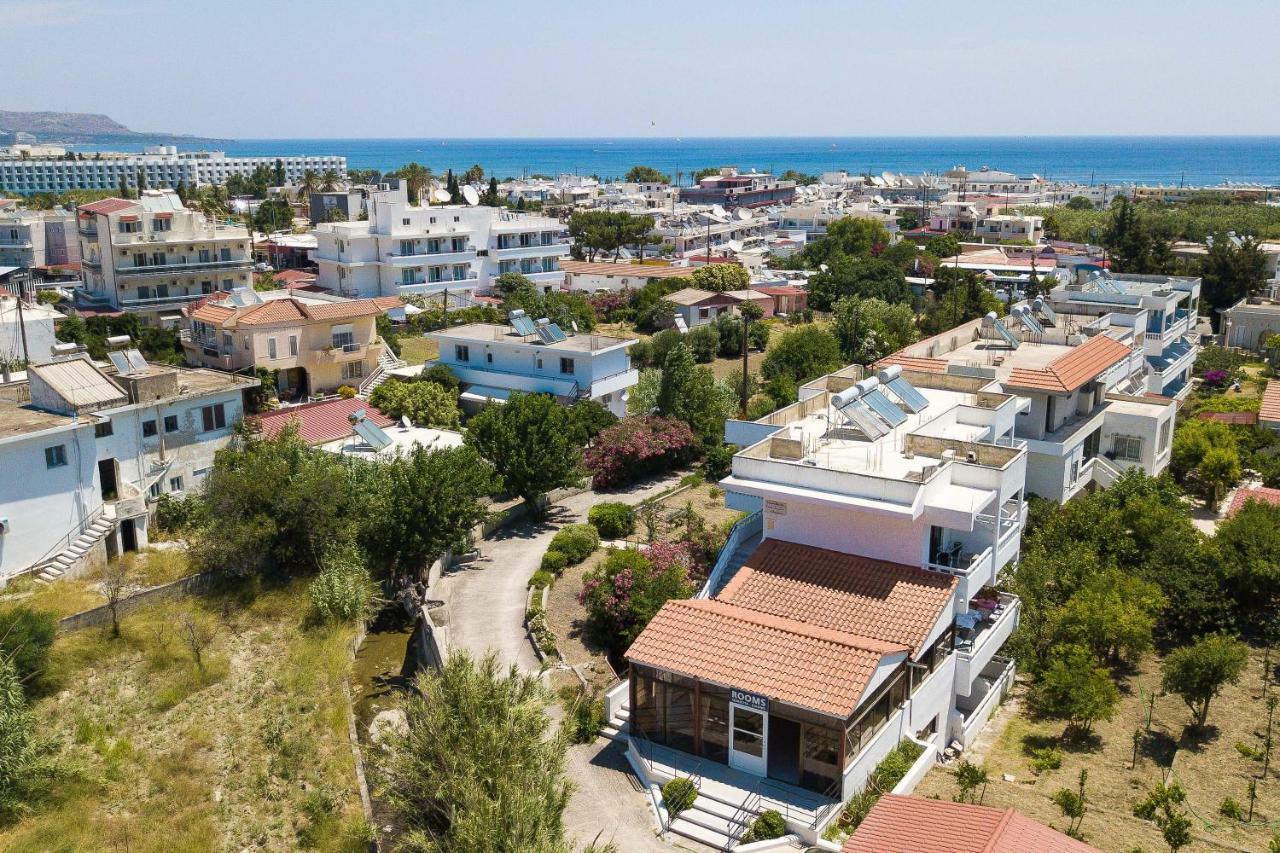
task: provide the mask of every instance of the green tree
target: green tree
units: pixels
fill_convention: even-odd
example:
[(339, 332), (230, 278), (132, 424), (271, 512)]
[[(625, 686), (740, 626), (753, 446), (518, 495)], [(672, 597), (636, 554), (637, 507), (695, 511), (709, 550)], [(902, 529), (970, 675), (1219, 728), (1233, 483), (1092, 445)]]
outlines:
[(676, 418), (688, 424), (705, 448), (719, 444), (722, 438), (725, 420), (733, 411), (737, 403), (732, 390), (717, 383), (711, 369), (695, 365), (691, 350), (680, 341), (667, 355), (664, 361), (660, 386), (655, 403), (658, 414)]
[(1208, 505), (1212, 508), (1216, 508), (1226, 490), (1240, 479), (1242, 472), (1239, 456), (1234, 449), (1219, 447), (1212, 447), (1205, 453), (1196, 469), (1197, 478), (1206, 491)]
[(446, 428), (455, 428), (459, 425), (458, 393), (433, 382), (403, 382), (392, 380), (379, 385), (370, 396), (369, 403), (392, 419), (398, 420), (406, 416), (415, 426)]
[(907, 304), (892, 304), (876, 298), (862, 299), (846, 296), (835, 303), (832, 329), (839, 344), (842, 358), (848, 362), (868, 365), (914, 342), (918, 338), (913, 310)]
[(284, 186), (287, 180), (285, 167), (281, 158), (276, 158), (273, 168), (273, 185), (279, 187)]
[(1208, 314), (1216, 330), (1220, 317), (1218, 311), (1231, 306), (1245, 297), (1256, 295), (1260, 290), (1266, 278), (1266, 260), (1256, 240), (1251, 237), (1244, 238), (1238, 247), (1228, 234), (1219, 232), (1212, 235), (1208, 250), (1200, 265), (1203, 297), (1209, 308)]
[(985, 765), (977, 765), (964, 759), (957, 768), (956, 777), (959, 793), (956, 799), (959, 802), (967, 802), (980, 805), (985, 796), (985, 791), (989, 781), (989, 774)]
[(761, 367), (762, 376), (767, 380), (785, 376), (801, 384), (838, 369), (843, 365), (839, 342), (834, 334), (819, 326), (810, 324), (797, 327), (789, 331), (768, 351)]
[(282, 231), (287, 231), (292, 229), (293, 209), (286, 200), (277, 197), (264, 200), (260, 203), (253, 215), (252, 220), (253, 227), (256, 231), (267, 234)]
[(838, 255), (844, 255), (853, 258), (869, 258), (890, 244), (891, 239), (888, 231), (879, 219), (864, 217), (844, 217), (830, 223), (824, 236), (808, 244), (800, 253), (801, 260), (807, 268), (814, 269)]
[(893, 262), (879, 258), (861, 258), (839, 253), (829, 257), (824, 269), (810, 278), (808, 285), (810, 307), (820, 311), (829, 311), (839, 299), (851, 296), (861, 298), (877, 298), (890, 303), (905, 303), (910, 301), (910, 291), (902, 270)]
[(629, 183), (660, 183), (669, 184), (671, 181), (670, 175), (664, 174), (653, 168), (648, 166), (638, 166), (632, 166), (626, 174), (624, 180)]
[(691, 277), (691, 282), (693, 287), (716, 292), (720, 292), (749, 289), (751, 278), (749, 272), (743, 267), (737, 264), (716, 263), (696, 268)]
[(579, 598), (587, 613), (587, 629), (596, 640), (614, 652), (621, 653), (631, 644), (667, 600), (691, 598), (696, 588), (689, 575), (690, 566), (686, 560), (672, 559), (659, 564), (638, 550), (625, 549), (611, 552), (600, 565), (586, 574)]
[(300, 198), (309, 199), (310, 195), (319, 191), (321, 184), (321, 180), (317, 172), (311, 169), (305, 169), (298, 185), (298, 194)]
[(1153, 645), (1153, 634), (1157, 619), (1165, 604), (1165, 598), (1156, 584), (1140, 579), (1118, 569), (1109, 568), (1092, 576), (1068, 599), (1057, 613), (1052, 630), (1056, 643), (1080, 645), (1089, 649), (1098, 663), (1135, 662)]
[[(405, 185), (409, 203), (415, 205), (422, 203), (424, 199), (424, 192), (428, 191), (433, 177), (432, 170), (414, 161), (404, 166), (387, 176), (402, 180)], [(426, 198), (427, 204), (430, 198)]]
[(1202, 639), (1192, 645), (1174, 650), (1162, 661), (1162, 686), (1164, 690), (1179, 695), (1193, 712), (1193, 726), (1202, 727), (1206, 725), (1211, 700), (1218, 695), (1223, 687), (1240, 679), (1248, 660), (1248, 649), (1242, 642), (1228, 636), (1214, 635)]
[(936, 335), (994, 311), (1001, 315), (1005, 309), (1004, 303), (989, 290), (972, 271), (941, 268), (937, 272), (936, 286), (941, 290), (941, 297), (929, 305), (920, 324), (922, 333), (926, 335)]
[(328, 169), (321, 175), (321, 190), (325, 192), (332, 192), (336, 190), (341, 179), (337, 171), (332, 169)]
[(1071, 210), (1094, 210), (1094, 204), (1087, 197), (1081, 196), (1074, 196), (1066, 202), (1066, 207)]
[(1032, 689), (1030, 696), (1031, 706), (1036, 713), (1049, 719), (1065, 720), (1070, 727), (1087, 736), (1096, 721), (1110, 719), (1119, 700), (1119, 691), (1106, 668), (1098, 665), (1088, 650), (1080, 646), (1058, 646), (1050, 652), (1051, 665), (1039, 677)]
[(502, 853), (513, 849), (535, 853), (568, 853), (561, 820), (572, 787), (564, 778), (565, 735), (553, 727), (545, 709), (549, 698), (537, 675), (521, 674), (515, 666), (504, 672), (492, 653), (477, 663), (464, 653), (451, 654), (439, 673), (423, 672), (404, 702), (407, 725), (402, 734), (393, 736), (383, 767), (386, 800), (406, 829), (402, 842), (410, 849), (448, 853)]
[(951, 234), (944, 234), (929, 239), (926, 244), (926, 252), (935, 257), (941, 259), (953, 258), (961, 252), (961, 245), (959, 239)]
[(493, 464), (508, 491), (524, 499), (535, 514), (541, 516), (545, 511), (539, 499), (549, 491), (577, 483), (581, 476), (582, 449), (568, 411), (549, 395), (515, 393), (504, 405), (487, 407), (471, 420), (465, 441)]
[(466, 170), (463, 176), (463, 183), (470, 185), (477, 184), (483, 182), (485, 173), (483, 167), (478, 164), (475, 164)]
[(502, 205), (499, 198), (499, 190), (497, 178), (494, 176), (490, 176), (488, 189), (484, 195), (484, 199), (483, 203), (489, 206), (497, 207)]
[(1245, 624), (1256, 633), (1265, 630), (1280, 601), (1280, 507), (1259, 501), (1249, 500), (1231, 516), (1220, 523), (1213, 539), (1213, 561)]

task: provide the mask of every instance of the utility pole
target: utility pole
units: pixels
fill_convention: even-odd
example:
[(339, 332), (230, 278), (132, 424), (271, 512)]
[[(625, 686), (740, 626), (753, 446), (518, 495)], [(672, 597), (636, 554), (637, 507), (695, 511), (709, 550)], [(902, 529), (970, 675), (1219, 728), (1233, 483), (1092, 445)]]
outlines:
[(30, 360), (23, 310), (24, 286), (29, 281), (30, 273), (26, 272), (15, 277), (16, 289), (16, 302), (24, 362), (29, 368)]

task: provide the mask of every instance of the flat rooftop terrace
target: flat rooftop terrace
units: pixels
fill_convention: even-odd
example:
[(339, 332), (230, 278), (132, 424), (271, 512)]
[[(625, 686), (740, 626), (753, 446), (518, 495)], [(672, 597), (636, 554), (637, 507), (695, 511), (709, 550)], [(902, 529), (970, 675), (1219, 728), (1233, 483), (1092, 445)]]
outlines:
[(34, 408), (28, 403), (21, 403), (12, 399), (0, 399), (0, 439), (11, 438), (71, 424), (74, 420), (68, 416), (47, 412)]
[(544, 343), (535, 335), (521, 336), (511, 326), (487, 323), (473, 323), (430, 332), (429, 337), (453, 340), (460, 342), (499, 342), (508, 344), (534, 346), (552, 350), (572, 352), (593, 352), (633, 343), (636, 339), (589, 333), (572, 334), (565, 329), (566, 339), (553, 343)]

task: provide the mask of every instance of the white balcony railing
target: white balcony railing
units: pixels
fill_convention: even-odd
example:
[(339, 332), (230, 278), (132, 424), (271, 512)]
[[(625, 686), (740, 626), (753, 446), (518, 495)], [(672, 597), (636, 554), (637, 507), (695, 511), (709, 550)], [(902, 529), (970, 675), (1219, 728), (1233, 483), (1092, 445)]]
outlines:
[(976, 617), (981, 620), (971, 627), (959, 627), (957, 634), (957, 650), (956, 691), (958, 695), (969, 696), (975, 679), (1001, 650), (1018, 625), (1021, 609), (1020, 598), (1011, 594), (1000, 592), (998, 609), (985, 614), (975, 607), (966, 614), (961, 614), (957, 620), (969, 621)]

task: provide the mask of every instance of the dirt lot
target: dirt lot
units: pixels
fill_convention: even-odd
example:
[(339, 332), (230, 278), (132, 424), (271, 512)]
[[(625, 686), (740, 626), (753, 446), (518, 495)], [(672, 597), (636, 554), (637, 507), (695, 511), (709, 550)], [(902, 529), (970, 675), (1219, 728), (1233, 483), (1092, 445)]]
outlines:
[(417, 337), (406, 334), (399, 338), (400, 352), (400, 357), (409, 364), (422, 364), (438, 357), (438, 347), (435, 342), (424, 337)]
[[(1022, 710), (993, 717), (993, 726), (1005, 721), (1003, 731), (988, 731), (970, 754), (970, 761), (985, 760), (991, 778), (983, 803), (1012, 808), (1058, 828), (1066, 823), (1051, 798), (1058, 789), (1075, 787), (1080, 768), (1089, 769), (1086, 793), (1088, 808), (1082, 827), (1088, 841), (1102, 850), (1123, 853), (1167, 850), (1157, 827), (1133, 816), (1132, 809), (1168, 770), (1186, 788), (1188, 816), (1192, 819), (1194, 840), (1187, 851), (1266, 850), (1272, 832), (1280, 828), (1280, 777), (1275, 766), (1280, 757), (1277, 749), (1268, 778), (1259, 782), (1253, 822), (1247, 825), (1218, 813), (1223, 797), (1231, 796), (1248, 811), (1248, 781), (1259, 777), (1262, 765), (1239, 754), (1236, 743), (1259, 747), (1266, 729), (1267, 709), (1261, 697), (1262, 653), (1256, 649), (1241, 684), (1228, 686), (1210, 707), (1209, 730), (1198, 737), (1184, 731), (1190, 711), (1177, 695), (1151, 697), (1159, 688), (1159, 663), (1150, 656), (1122, 688), (1122, 701), (1113, 719), (1096, 725), (1094, 738), (1084, 745), (1064, 744), (1061, 768), (1035, 775), (1026, 749), (1051, 743), (1064, 731), (1061, 723), (1033, 720)], [(934, 767), (914, 793), (951, 799), (957, 792), (953, 769)], [(1136, 767), (1131, 769), (1134, 730), (1145, 727), (1148, 708), (1152, 708), (1150, 734), (1144, 737)], [(1002, 780), (1009, 773), (1015, 781)]]

